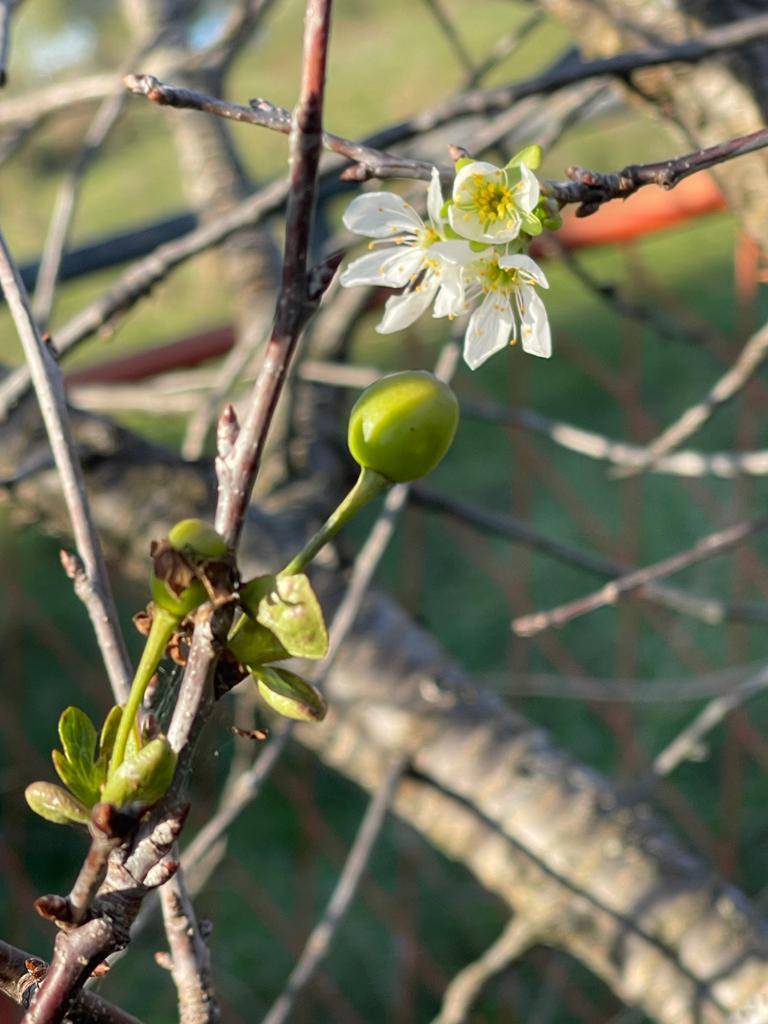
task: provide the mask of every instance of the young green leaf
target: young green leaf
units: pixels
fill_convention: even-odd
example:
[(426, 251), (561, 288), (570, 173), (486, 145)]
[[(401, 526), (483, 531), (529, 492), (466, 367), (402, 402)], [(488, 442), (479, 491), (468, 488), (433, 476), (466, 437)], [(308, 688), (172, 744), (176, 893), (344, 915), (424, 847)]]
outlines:
[(307, 576), (302, 574), (276, 578), (274, 590), (259, 601), (256, 619), (275, 635), (280, 643), (291, 656), (311, 659), (319, 659), (324, 657), (328, 649), (328, 637), (322, 610)]
[(88, 824), (90, 817), (88, 809), (64, 789), (54, 784), (41, 781), (33, 783), (26, 787), (25, 796), (28, 805), (35, 813), (49, 821), (59, 824)]
[(52, 758), (54, 767), (60, 779), (76, 798), (89, 808), (99, 800), (99, 792), (100, 780), (98, 776), (98, 770), (92, 762), (89, 770), (85, 769), (82, 764), (72, 764), (60, 750), (52, 750)]
[(248, 616), (243, 616), (227, 643), (230, 652), (242, 665), (251, 666), (287, 659), (291, 656), (272, 631), (260, 623), (255, 621)]
[(89, 717), (82, 711), (76, 707), (70, 706), (64, 710), (59, 719), (58, 728), (60, 738), (65, 757), (72, 765), (81, 769), (85, 775), (89, 775), (93, 764), (97, 739), (95, 727)]
[(309, 683), (289, 670), (267, 666), (255, 667), (252, 673), (261, 696), (272, 709), (282, 716), (297, 720), (319, 722), (325, 717), (327, 705), (320, 693)]

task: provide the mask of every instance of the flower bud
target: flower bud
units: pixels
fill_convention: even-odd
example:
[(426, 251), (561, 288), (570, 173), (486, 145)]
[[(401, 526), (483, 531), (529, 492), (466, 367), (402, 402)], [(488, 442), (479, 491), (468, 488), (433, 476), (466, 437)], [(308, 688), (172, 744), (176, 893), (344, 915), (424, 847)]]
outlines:
[(386, 376), (364, 390), (351, 410), (347, 442), (351, 453), (361, 467), (375, 471), (391, 482), (410, 481), (426, 475), (439, 464), (452, 442), (458, 423), (458, 401), (449, 386), (427, 371), (407, 371)]

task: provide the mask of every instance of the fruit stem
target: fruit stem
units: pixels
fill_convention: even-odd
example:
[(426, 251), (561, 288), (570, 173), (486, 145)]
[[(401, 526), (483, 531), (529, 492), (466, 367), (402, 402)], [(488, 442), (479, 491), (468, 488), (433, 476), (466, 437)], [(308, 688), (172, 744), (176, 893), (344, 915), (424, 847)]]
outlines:
[(148, 685), (180, 620), (165, 609), (156, 606), (151, 626), (140, 661), (135, 674), (127, 702), (123, 710), (110, 761), (108, 775), (110, 778), (124, 760), (126, 748), (132, 727), (136, 724), (137, 715)]
[(301, 573), (328, 541), (338, 532), (340, 528), (377, 495), (391, 486), (391, 481), (375, 471), (361, 466), (360, 474), (354, 486), (325, 522), (304, 547), (278, 575), (285, 576)]

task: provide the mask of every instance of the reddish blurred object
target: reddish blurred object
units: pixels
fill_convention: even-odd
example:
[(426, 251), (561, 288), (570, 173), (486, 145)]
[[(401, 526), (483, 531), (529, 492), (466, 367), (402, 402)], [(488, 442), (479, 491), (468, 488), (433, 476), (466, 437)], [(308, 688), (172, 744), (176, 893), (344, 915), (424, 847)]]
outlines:
[[(712, 177), (707, 174), (698, 174), (681, 182), (674, 190), (666, 191), (656, 188), (642, 189), (620, 204), (614, 202), (604, 206), (591, 216), (583, 218), (576, 217), (575, 210), (570, 209), (565, 213), (563, 226), (557, 233), (558, 240), (569, 250), (626, 242), (676, 225), (687, 220), (723, 210), (726, 206), (725, 198)], [(534, 256), (542, 254), (535, 240), (531, 251)]]
[[(569, 250), (626, 242), (676, 225), (687, 220), (722, 210), (726, 205), (724, 197), (712, 178), (705, 174), (699, 174), (684, 181), (672, 191), (665, 192), (657, 188), (643, 189), (621, 204), (610, 203), (588, 218), (577, 218), (571, 209), (566, 213), (563, 226), (557, 234), (559, 241)], [(148, 379), (163, 373), (194, 366), (227, 353), (234, 343), (234, 329), (230, 326), (223, 326), (181, 340), (147, 349), (72, 372), (64, 378), (67, 385), (93, 383), (126, 383)], [(537, 259), (546, 255), (535, 239), (531, 251)]]
[(228, 325), (187, 337), (180, 340), (136, 352), (110, 360), (104, 361), (67, 374), (65, 378), (65, 384), (125, 383), (148, 379), (163, 373), (183, 368), (189, 368), (227, 353), (234, 343), (234, 328)]

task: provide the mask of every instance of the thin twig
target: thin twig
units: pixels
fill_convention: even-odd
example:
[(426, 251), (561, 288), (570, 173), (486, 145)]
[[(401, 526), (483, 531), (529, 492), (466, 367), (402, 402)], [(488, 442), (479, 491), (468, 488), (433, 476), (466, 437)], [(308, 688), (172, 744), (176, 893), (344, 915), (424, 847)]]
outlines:
[[(121, 75), (115, 79), (115, 91), (103, 100), (85, 134), (80, 150), (67, 176), (60, 186), (57, 193), (40, 261), (32, 306), (33, 312), (41, 329), (45, 327), (52, 311), (61, 262), (68, 239), (82, 183), (92, 161), (101, 155), (107, 138), (122, 112), (126, 99), (125, 91), (120, 87)], [(142, 59), (158, 44), (157, 34), (154, 39), (142, 45), (131, 61)]]
[[(523, 521), (452, 497), (440, 494), (420, 484), (413, 488), (413, 502), (452, 516), (474, 527), (525, 545), (544, 554), (598, 576), (622, 578), (628, 574), (638, 572), (633, 567), (596, 554), (572, 547), (539, 532)], [(768, 607), (759, 605), (744, 605), (728, 604), (713, 598), (705, 598), (668, 585), (649, 582), (636, 588), (636, 596), (681, 614), (686, 614), (708, 624), (716, 624), (727, 621), (768, 622)]]
[[(689, 548), (652, 565), (634, 571), (611, 581), (597, 591), (544, 612), (538, 612), (516, 618), (512, 623), (512, 629), (517, 635), (529, 637), (536, 635), (551, 627), (558, 627), (594, 610), (616, 603), (619, 597), (646, 584), (720, 554), (768, 528), (768, 516), (764, 516), (711, 533)], [(716, 624), (723, 620), (715, 619)]]
[(535, 943), (537, 936), (536, 928), (529, 919), (515, 916), (511, 919), (498, 937), (479, 958), (462, 969), (451, 981), (444, 994), (440, 1012), (431, 1024), (465, 1024), (476, 1001), (489, 981), (506, 969)]
[(729, 713), (755, 695), (764, 691), (768, 686), (768, 667), (764, 667), (726, 693), (711, 700), (695, 717), (654, 759), (652, 771), (656, 778), (667, 776), (686, 759), (696, 756), (701, 746), (703, 737), (724, 720)]
[(240, 0), (240, 3), (234, 6), (217, 36), (201, 50), (187, 58), (184, 65), (190, 70), (201, 68), (215, 68), (219, 74), (225, 74), (242, 49), (249, 41), (263, 19), (274, 5), (274, 0)]
[(460, 64), (470, 80), (476, 80), (477, 70), (475, 63), (465, 45), (452, 20), (443, 6), (441, 0), (422, 0), (432, 15)]
[(543, 12), (537, 11), (519, 26), (506, 35), (497, 40), (485, 57), (476, 64), (465, 84), (467, 89), (477, 86), (492, 69), (516, 51), (532, 31), (540, 25), (544, 19)]
[(749, 339), (732, 365), (710, 390), (704, 398), (690, 407), (657, 437), (644, 448), (642, 462), (634, 467), (614, 471), (613, 476), (623, 478), (635, 475), (655, 465), (657, 461), (693, 434), (722, 406), (743, 389), (768, 355), (768, 323)]
[(0, 285), (3, 289), (22, 344), (53, 454), (84, 574), (82, 585), (78, 592), (89, 614), (115, 697), (120, 703), (127, 698), (130, 679), (130, 665), (115, 606), (98, 536), (93, 519), (71, 429), (60, 371), (36, 326), (25, 289), (4, 238), (0, 231)]
[[(156, 104), (196, 110), (239, 122), (266, 128), (284, 134), (291, 133), (292, 119), (289, 111), (263, 98), (253, 99), (249, 107), (227, 102), (189, 89), (164, 83), (150, 74), (126, 75), (124, 82), (127, 89), (135, 95), (143, 95)], [(323, 147), (342, 156), (365, 170), (365, 177), (401, 177), (428, 180), (431, 173), (432, 163), (387, 153), (362, 143), (353, 141), (328, 132), (322, 132)], [(452, 169), (446, 165), (441, 171), (446, 182), (452, 177)], [(359, 174), (346, 174), (342, 176), (350, 180), (362, 180)]]
[(336, 933), (354, 897), (383, 825), (390, 805), (407, 762), (407, 757), (398, 757), (386, 774), (379, 788), (370, 802), (332, 895), (321, 918), (313, 929), (283, 991), (264, 1018), (261, 1024), (282, 1024), (291, 1013), (300, 994), (327, 955)]

